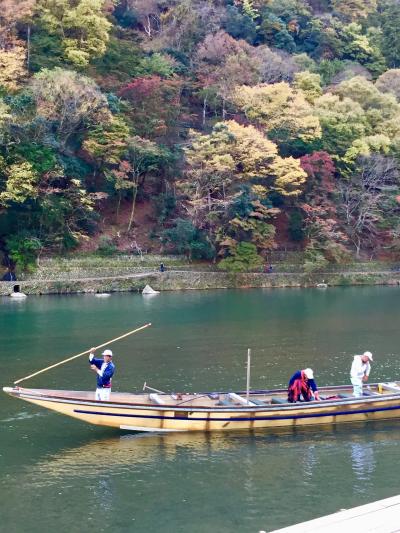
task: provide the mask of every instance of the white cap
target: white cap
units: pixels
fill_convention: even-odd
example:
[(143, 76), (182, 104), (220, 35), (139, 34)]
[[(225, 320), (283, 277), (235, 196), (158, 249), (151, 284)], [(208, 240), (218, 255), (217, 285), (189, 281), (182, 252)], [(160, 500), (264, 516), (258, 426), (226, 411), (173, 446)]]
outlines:
[(373, 359), (373, 356), (371, 352), (367, 351), (366, 350), (363, 354), (363, 356), (368, 357), (368, 358), (372, 363)]
[(308, 368), (304, 369), (304, 371), (305, 376), (309, 379), (313, 379), (314, 378), (313, 371), (311, 368)]
[(107, 349), (103, 351), (102, 355), (104, 356), (108, 356), (112, 357), (113, 355), (112, 351), (109, 349)]

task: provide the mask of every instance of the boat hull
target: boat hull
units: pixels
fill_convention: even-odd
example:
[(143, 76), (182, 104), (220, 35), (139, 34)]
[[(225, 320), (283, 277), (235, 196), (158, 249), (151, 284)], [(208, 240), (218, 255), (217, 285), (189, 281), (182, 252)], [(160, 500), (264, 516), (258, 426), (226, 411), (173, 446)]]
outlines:
[(249, 430), (275, 428), (282, 428), (371, 421), (400, 418), (400, 394), (394, 394), (387, 397), (362, 399), (350, 398), (344, 401), (332, 401), (291, 404), (264, 407), (254, 406), (245, 406), (229, 408), (210, 408), (132, 404), (120, 402), (101, 402), (89, 399), (54, 396), (38, 389), (3, 388), (6, 393), (39, 406), (92, 424), (134, 431), (172, 432), (183, 431), (207, 431)]

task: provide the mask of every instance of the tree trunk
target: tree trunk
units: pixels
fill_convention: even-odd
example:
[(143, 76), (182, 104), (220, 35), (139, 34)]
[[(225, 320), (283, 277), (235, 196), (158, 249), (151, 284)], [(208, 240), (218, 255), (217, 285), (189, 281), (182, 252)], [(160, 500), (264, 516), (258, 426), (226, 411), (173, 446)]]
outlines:
[[(212, 209), (211, 196), (211, 192), (212, 191), (208, 190), (208, 210), (210, 214)], [(209, 231), (208, 229), (210, 239), (211, 239), (212, 233), (211, 224), (209, 221)]]
[(28, 25), (27, 32), (27, 69), (29, 73), (30, 67), (30, 51), (31, 33), (31, 29), (30, 25)]
[(358, 237), (355, 243), (356, 251), (356, 255), (357, 259), (359, 258), (360, 254), (361, 245), (361, 241)]
[(202, 123), (204, 129), (206, 121), (206, 116), (207, 100), (207, 96), (205, 96), (203, 100), (203, 121)]
[(127, 231), (129, 232), (131, 228), (133, 221), (135, 210), (136, 201), (138, 186), (137, 182), (133, 182), (133, 186), (134, 188), (133, 192), (132, 205), (130, 217)]
[(117, 226), (119, 223), (119, 217), (121, 201), (121, 191), (119, 191), (118, 194), (118, 199), (116, 215), (116, 220)]

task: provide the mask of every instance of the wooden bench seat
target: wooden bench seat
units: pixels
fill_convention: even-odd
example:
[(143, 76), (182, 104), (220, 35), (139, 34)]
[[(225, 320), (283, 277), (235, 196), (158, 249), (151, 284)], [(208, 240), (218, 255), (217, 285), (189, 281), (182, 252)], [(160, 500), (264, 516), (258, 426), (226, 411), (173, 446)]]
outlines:
[(285, 398), (276, 397), (272, 397), (271, 400), (271, 404), (284, 404), (288, 403), (287, 399)]
[(257, 398), (251, 398), (251, 403), (253, 403), (253, 404), (261, 406), (266, 405), (266, 404), (265, 400), (255, 399)]
[(377, 386), (381, 389), (380, 390), (396, 393), (400, 393), (400, 387), (394, 382), (390, 382), (392, 383), (381, 383)]
[(216, 405), (219, 406), (233, 407), (236, 405), (228, 399), (220, 399), (217, 403)]
[(236, 402), (240, 404), (250, 406), (254, 405), (253, 400), (251, 400), (247, 401), (247, 399), (235, 393), (228, 393), (228, 397), (231, 401)]

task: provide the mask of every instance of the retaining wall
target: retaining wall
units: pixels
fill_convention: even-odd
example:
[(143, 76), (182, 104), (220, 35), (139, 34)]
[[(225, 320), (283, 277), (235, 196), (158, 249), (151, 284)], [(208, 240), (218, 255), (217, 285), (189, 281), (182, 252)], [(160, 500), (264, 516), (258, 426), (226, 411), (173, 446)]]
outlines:
[(244, 288), (314, 287), (323, 281), (330, 286), (373, 285), (400, 285), (400, 272), (375, 272), (371, 273), (355, 272), (306, 274), (262, 273), (230, 274), (222, 272), (168, 271), (162, 273), (153, 271), (139, 274), (87, 278), (79, 277), (68, 279), (30, 279), (14, 282), (0, 282), (0, 295), (8, 295), (12, 292), (15, 285), (19, 285), (20, 291), (29, 294), (58, 294), (83, 293), (133, 291), (141, 291), (146, 284), (152, 285), (153, 289), (163, 291)]

